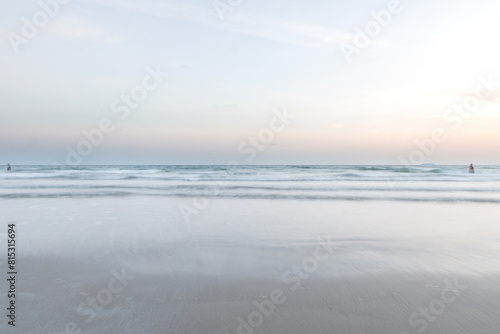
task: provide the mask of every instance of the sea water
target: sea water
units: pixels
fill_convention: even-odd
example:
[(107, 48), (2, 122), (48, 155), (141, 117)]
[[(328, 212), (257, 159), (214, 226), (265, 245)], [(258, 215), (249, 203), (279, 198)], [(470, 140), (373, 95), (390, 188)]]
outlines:
[(150, 197), (188, 197), (215, 198), (324, 200), (337, 201), (414, 201), (439, 202), (479, 202), (496, 203), (500, 202), (500, 166), (477, 166), (475, 174), (467, 173), (467, 166), (264, 166), (64, 166), (15, 166), (12, 172), (0, 172), (0, 199), (31, 198), (76, 198), (141, 196)]
[[(468, 173), (467, 166), (15, 166), (12, 172), (0, 172), (0, 218), (4, 223), (17, 222), (19, 229), (20, 254), (27, 257), (50, 256), (89, 256), (103, 260), (129, 262), (151, 260), (151, 254), (169, 254), (176, 259), (169, 263), (159, 263), (163, 269), (174, 271), (209, 272), (215, 274), (260, 273), (266, 268), (272, 270), (295, 252), (297, 257), (326, 238), (331, 238), (339, 248), (347, 248), (357, 254), (349, 265), (335, 269), (337, 274), (347, 270), (364, 270), (369, 267), (418, 268), (443, 268), (449, 266), (471, 271), (500, 269), (495, 260), (500, 238), (500, 166), (477, 166), (475, 175)], [(391, 244), (407, 251), (405, 258), (380, 250)], [(241, 262), (239, 256), (247, 259), (250, 253), (252, 260)], [(0, 231), (0, 237), (5, 238), (7, 231)], [(370, 260), (365, 261), (365, 252), (370, 254)]]
[[(27, 333), (62, 333), (71, 321), (87, 333), (185, 333), (236, 333), (239, 317), (245, 317), (276, 288), (284, 292), (288, 301), (265, 326), (277, 326), (272, 332), (303, 332), (307, 330), (283, 330), (290, 322), (297, 326), (306, 320), (308, 332), (322, 332), (323, 325), (331, 322), (332, 334), (339, 324), (338, 318), (361, 308), (370, 316), (363, 318), (371, 326), (376, 322), (382, 329), (370, 332), (396, 333), (412, 328), (407, 319), (419, 306), (427, 306), (438, 294), (445, 280), (456, 280), (468, 286), (467, 294), (482, 311), (483, 300), (495, 300), (494, 289), (480, 282), (498, 282), (500, 241), (500, 166), (476, 166), (476, 174), (469, 174), (466, 166), (14, 166), (12, 172), (0, 171), (0, 243), (6, 251), (8, 224), (16, 225), (16, 257), (18, 274), (20, 329)], [(109, 283), (117, 277), (130, 277), (124, 290), (109, 297)], [(97, 318), (89, 323), (89, 308), (80, 307), (96, 296), (103, 302), (94, 309)], [(468, 312), (469, 300), (455, 305)], [(394, 302), (396, 306), (382, 309), (386, 302)], [(369, 332), (346, 329), (341, 332)], [(464, 320), (465, 325), (478, 322)], [(355, 324), (362, 320), (351, 318)]]

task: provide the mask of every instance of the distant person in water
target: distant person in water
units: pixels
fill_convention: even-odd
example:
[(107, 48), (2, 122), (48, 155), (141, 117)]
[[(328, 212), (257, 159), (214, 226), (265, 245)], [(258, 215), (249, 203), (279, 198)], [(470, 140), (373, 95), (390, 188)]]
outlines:
[(472, 163), (471, 163), (469, 167), (469, 173), (474, 173), (474, 167)]
[(11, 171), (11, 167), (10, 164), (8, 164), (7, 171)]

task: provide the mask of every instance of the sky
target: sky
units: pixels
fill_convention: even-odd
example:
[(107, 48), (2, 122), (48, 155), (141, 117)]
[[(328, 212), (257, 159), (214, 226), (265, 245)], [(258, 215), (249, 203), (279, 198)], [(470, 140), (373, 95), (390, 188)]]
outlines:
[(66, 0), (14, 1), (0, 0), (0, 164), (228, 164), (414, 164), (427, 163), (450, 164), (500, 164), (500, 45), (498, 41), (500, 3), (496, 0), (391, 0), (312, 1), (280, 0), (142, 0)]

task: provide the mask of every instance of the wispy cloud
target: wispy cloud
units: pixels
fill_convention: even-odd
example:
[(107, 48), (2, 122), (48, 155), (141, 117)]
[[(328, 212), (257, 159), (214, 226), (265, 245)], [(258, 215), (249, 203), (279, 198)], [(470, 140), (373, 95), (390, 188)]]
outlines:
[(179, 1), (145, 1), (140, 3), (136, 2), (111, 0), (104, 3), (96, 0), (86, 0), (90, 2), (102, 6), (107, 6), (133, 12), (151, 16), (188, 22), (207, 26), (214, 29), (222, 30), (233, 33), (256, 37), (276, 42), (314, 48), (329, 46), (333, 43), (340, 43), (352, 40), (353, 35), (333, 28), (310, 23), (292, 22), (278, 17), (250, 15), (241, 9), (236, 9), (227, 20), (220, 20), (215, 10), (212, 6), (203, 7)]
[(317, 48), (326, 46), (332, 43), (341, 43), (350, 39), (351, 35), (335, 29), (314, 24), (310, 24), (291, 22), (287, 20), (279, 19), (263, 16), (251, 16), (244, 14), (235, 15), (230, 28), (234, 32), (241, 33), (283, 43), (293, 44), (301, 46)]
[(90, 37), (95, 37), (103, 34), (103, 31), (94, 27), (92, 27), (87, 23), (79, 18), (75, 17), (63, 17), (47, 27), (46, 32), (53, 35), (61, 36), (73, 39), (73, 38)]
[(121, 40), (118, 36), (109, 34), (105, 29), (97, 27), (76, 16), (65, 16), (55, 21), (47, 27), (45, 33), (55, 36), (72, 39), (79, 39), (83, 38), (109, 42), (113, 42)]

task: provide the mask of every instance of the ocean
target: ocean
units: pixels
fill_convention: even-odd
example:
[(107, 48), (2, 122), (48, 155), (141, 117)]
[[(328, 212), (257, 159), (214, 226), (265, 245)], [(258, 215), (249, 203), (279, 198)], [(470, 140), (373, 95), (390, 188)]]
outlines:
[[(12, 240), (11, 225), (15, 233), (17, 329), (23, 333), (139, 333), (143, 334), (180, 333), (246, 334), (257, 333), (378, 333), (382, 334), (435, 333), (498, 333), (500, 322), (497, 311), (500, 306), (500, 166), (477, 166), (474, 174), (468, 173), (468, 166), (155, 166), (14, 166), (12, 172), (0, 171), (0, 248), (7, 250), (7, 240)], [(1, 285), (0, 300), (7, 302), (7, 286)], [(7, 273), (6, 260), (1, 260), (0, 270)], [(1, 321), (1, 333), (7, 329), (7, 321)]]
[(0, 198), (6, 199), (27, 198), (156, 196), (163, 197), (176, 197), (280, 199), (347, 201), (378, 201), (481, 202), (498, 203), (500, 199), (500, 166), (477, 166), (475, 175), (468, 173), (466, 166), (285, 166), (122, 166), (15, 166), (13, 172), (0, 172)]

